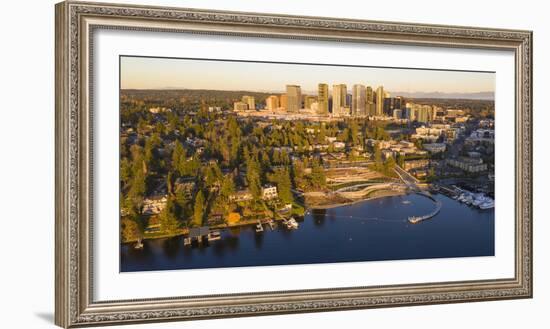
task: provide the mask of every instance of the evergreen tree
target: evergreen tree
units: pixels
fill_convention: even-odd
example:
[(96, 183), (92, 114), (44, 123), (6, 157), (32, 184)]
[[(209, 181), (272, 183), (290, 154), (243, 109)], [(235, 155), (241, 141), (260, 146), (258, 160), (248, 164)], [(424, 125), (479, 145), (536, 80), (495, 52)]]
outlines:
[(315, 159), (312, 163), (311, 178), (311, 182), (314, 187), (318, 188), (322, 188), (326, 186), (326, 177), (324, 171), (324, 169), (317, 159)]
[(261, 175), (262, 175), (260, 166), (254, 158), (250, 158), (250, 159), (247, 163), (247, 167), (246, 176), (249, 189), (252, 195), (255, 200), (259, 200), (261, 197)]
[(235, 193), (236, 189), (233, 177), (232, 175), (226, 175), (223, 179), (222, 184), (220, 190), (220, 198), (221, 196), (224, 201), (229, 201), (230, 196)]
[(383, 164), (384, 170), (384, 174), (389, 175), (391, 175), (392, 174), (396, 164), (394, 158), (391, 156), (389, 156), (384, 162), (384, 166)]
[(193, 221), (191, 224), (192, 227), (202, 226), (205, 210), (205, 198), (203, 193), (202, 190), (199, 190), (195, 198), (194, 210), (193, 215)]
[(177, 171), (180, 176), (184, 176), (186, 173), (186, 163), (187, 159), (186, 152), (181, 143), (177, 140), (176, 139), (174, 149), (172, 153), (172, 168), (176, 171)]
[(165, 208), (162, 211), (160, 215), (160, 222), (162, 230), (166, 233), (172, 235), (176, 234), (179, 228), (179, 223), (176, 216), (176, 205), (172, 197), (168, 197), (167, 204)]
[(285, 167), (281, 169), (276, 169), (274, 177), (274, 181), (277, 187), (279, 198), (285, 203), (293, 203), (294, 199), (291, 189), (292, 188), (292, 184), (289, 172)]

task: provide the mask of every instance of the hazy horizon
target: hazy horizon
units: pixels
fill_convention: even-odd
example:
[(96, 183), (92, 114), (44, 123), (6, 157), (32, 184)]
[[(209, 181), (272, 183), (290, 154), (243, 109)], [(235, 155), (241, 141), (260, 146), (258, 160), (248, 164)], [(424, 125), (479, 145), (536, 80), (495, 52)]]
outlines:
[(242, 91), (248, 91), (268, 93), (284, 93), (286, 84), (300, 85), (304, 94), (316, 94), (318, 83), (327, 83), (330, 90), (334, 84), (346, 84), (350, 94), (353, 84), (361, 84), (375, 88), (382, 85), (385, 91), (401, 94), (434, 94), (440, 97), (454, 94), (453, 98), (471, 94), (483, 95), (481, 99), (494, 98), (495, 72), (480, 72), (401, 68), (389, 68), (354, 66), (252, 62), (231, 61), (227, 60), (185, 59), (121, 56), (120, 61), (120, 89), (157, 90), (175, 90), (180, 89)]

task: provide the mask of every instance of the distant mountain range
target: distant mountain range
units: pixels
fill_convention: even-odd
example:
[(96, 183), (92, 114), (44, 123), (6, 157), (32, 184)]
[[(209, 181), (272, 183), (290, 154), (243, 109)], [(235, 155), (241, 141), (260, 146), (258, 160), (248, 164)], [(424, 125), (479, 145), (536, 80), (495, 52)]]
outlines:
[(487, 92), (465, 93), (456, 93), (434, 92), (389, 92), (393, 96), (402, 96), (408, 98), (415, 98), (450, 99), (463, 99), (486, 100), (494, 100), (494, 92)]

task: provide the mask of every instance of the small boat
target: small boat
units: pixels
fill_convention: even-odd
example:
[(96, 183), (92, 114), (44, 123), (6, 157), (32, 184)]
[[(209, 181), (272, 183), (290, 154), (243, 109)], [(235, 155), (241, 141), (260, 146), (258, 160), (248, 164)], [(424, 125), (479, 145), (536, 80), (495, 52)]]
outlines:
[(487, 201), (479, 205), (479, 208), (483, 210), (488, 209), (494, 208), (495, 204), (493, 200), (489, 200), (491, 201)]
[(402, 204), (411, 204), (411, 201), (407, 200), (403, 201), (402, 200)]
[(221, 239), (221, 235), (220, 231), (216, 230), (215, 231), (211, 231), (208, 235), (208, 241), (214, 241), (219, 240)]
[(258, 233), (262, 233), (264, 230), (262, 225), (261, 222), (258, 222), (255, 227), (255, 232)]
[(184, 237), (184, 246), (188, 246), (191, 245), (192, 241), (190, 237), (186, 237), (185, 239)]
[(143, 249), (144, 246), (141, 240), (138, 240), (134, 246), (134, 249)]
[(286, 221), (287, 228), (290, 229), (297, 229), (299, 226), (296, 220), (292, 217), (290, 219)]

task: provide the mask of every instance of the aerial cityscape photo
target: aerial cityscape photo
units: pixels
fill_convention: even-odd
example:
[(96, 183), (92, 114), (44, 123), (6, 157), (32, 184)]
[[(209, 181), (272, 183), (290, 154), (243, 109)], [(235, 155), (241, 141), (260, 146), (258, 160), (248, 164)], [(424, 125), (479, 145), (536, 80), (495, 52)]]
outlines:
[(120, 272), (254, 266), (402, 260), (436, 258), (494, 256), (495, 72), (488, 72), (318, 64), (297, 64), (222, 60), (120, 56)]

